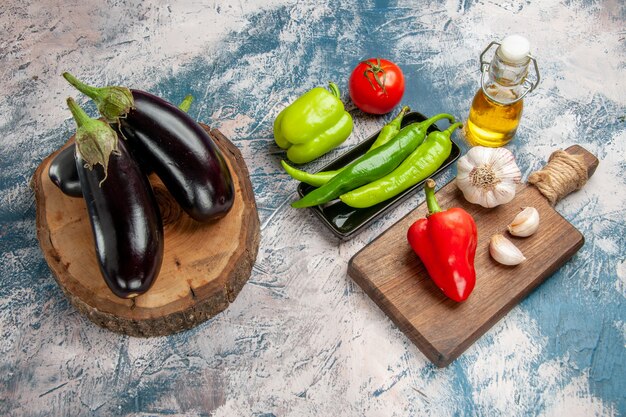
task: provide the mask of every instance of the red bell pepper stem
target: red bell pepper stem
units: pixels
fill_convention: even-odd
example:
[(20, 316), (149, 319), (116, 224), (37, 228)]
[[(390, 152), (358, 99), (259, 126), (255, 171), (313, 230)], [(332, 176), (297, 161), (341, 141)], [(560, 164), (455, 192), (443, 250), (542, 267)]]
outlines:
[(429, 216), (436, 213), (443, 211), (438, 204), (435, 195), (435, 188), (436, 184), (433, 179), (430, 178), (425, 181), (425, 190), (427, 206), (429, 211)]

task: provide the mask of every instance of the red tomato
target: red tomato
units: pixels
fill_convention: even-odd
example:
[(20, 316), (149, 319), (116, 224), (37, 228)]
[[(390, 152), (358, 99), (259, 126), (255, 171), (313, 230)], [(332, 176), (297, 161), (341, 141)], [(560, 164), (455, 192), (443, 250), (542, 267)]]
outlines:
[(390, 112), (394, 107), (400, 103), (405, 89), (404, 77), (402, 72), (398, 66), (392, 62), (384, 59), (372, 58), (358, 64), (352, 73), (349, 82), (349, 90), (350, 96), (355, 105), (364, 112), (374, 114), (384, 114)]

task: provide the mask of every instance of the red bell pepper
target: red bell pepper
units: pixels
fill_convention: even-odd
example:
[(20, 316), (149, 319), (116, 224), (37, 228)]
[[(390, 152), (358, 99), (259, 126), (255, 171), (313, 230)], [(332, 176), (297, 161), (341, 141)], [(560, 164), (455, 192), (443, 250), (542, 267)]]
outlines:
[(419, 219), (409, 227), (407, 235), (409, 243), (414, 251), (423, 262), (431, 278), (446, 296), (458, 302), (466, 300), (474, 288), (476, 277), (474, 266), (474, 261), (477, 244), (477, 230), (476, 225), (471, 215), (461, 208), (453, 208), (443, 211), (437, 203), (434, 192), (435, 180), (428, 179), (425, 186), (426, 200), (429, 212), (426, 218)]

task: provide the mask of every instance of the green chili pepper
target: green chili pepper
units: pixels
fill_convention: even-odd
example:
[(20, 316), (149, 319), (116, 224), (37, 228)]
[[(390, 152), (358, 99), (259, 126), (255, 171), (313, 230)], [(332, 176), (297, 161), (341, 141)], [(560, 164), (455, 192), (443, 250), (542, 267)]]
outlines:
[[(293, 178), (300, 181), (316, 187), (322, 186), (338, 173), (342, 171), (345, 167), (340, 168), (339, 170), (327, 171), (323, 171), (312, 174), (292, 167), (282, 160), (281, 163), (286, 172)], [(390, 122), (383, 127), (374, 143), (372, 144), (367, 153), (371, 152), (372, 150), (381, 146), (393, 139), (401, 129), (401, 123), (404, 116), (410, 109), (408, 106), (404, 106), (398, 115)]]
[(453, 131), (462, 125), (462, 123), (455, 123), (443, 132), (437, 131), (430, 133), (422, 145), (414, 151), (392, 172), (368, 184), (341, 195), (340, 199), (349, 206), (357, 208), (363, 208), (372, 206), (388, 199), (398, 194), (432, 175), (445, 161), (451, 153), (452, 145), (450, 138)]
[(320, 187), (325, 184), (331, 179), (338, 173), (346, 167), (343, 167), (340, 170), (324, 171), (312, 174), (295, 168), (288, 165), (285, 161), (281, 161), (281, 164), (287, 173), (293, 178), (297, 180), (316, 187)]
[(292, 207), (297, 208), (309, 207), (325, 203), (351, 190), (375, 180), (387, 174), (393, 170), (412, 152), (423, 142), (430, 125), (443, 118), (454, 121), (453, 115), (445, 114), (439, 114), (419, 123), (412, 124), (402, 129), (392, 140), (362, 156), (348, 165), (325, 184), (311, 192), (299, 200), (292, 203)]
[(377, 138), (370, 148), (368, 152), (381, 146), (388, 142), (397, 135), (401, 128), (401, 123), (404, 116), (410, 109), (408, 106), (404, 106), (396, 117), (382, 128)]
[(309, 162), (321, 156), (345, 141), (352, 131), (353, 125), (352, 117), (345, 111), (344, 106), (340, 99), (340, 93), (338, 87), (333, 83), (329, 83), (330, 92), (322, 87), (314, 88), (298, 98), (292, 104), (281, 111), (274, 122), (274, 137), (278, 146), (287, 150), (288, 159), (298, 164)]

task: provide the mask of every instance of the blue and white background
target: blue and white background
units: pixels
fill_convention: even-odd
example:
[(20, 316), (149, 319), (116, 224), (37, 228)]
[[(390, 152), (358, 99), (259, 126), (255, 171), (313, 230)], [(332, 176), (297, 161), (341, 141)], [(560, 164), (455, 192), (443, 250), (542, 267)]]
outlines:
[[(0, 9), (0, 415), (17, 416), (521, 416), (617, 416), (626, 414), (626, 150), (626, 4), (619, 0), (398, 1), (294, 0), (205, 1), (111, 0), (7, 0)], [(539, 88), (527, 98), (519, 133), (511, 145), (525, 178), (544, 164), (552, 150), (580, 143), (600, 158), (598, 171), (585, 187), (556, 206), (587, 238), (584, 247), (566, 265), (516, 307), (454, 363), (444, 369), (435, 368), (345, 273), (350, 257), (423, 200), (416, 195), (348, 242), (339, 242), (310, 212), (290, 209), (297, 185), (280, 168), (281, 151), (274, 145), (271, 130), (273, 119), (284, 106), (312, 87), (337, 81), (355, 121), (354, 133), (340, 148), (306, 167), (312, 171), (372, 134), (394, 115), (376, 117), (363, 114), (348, 101), (347, 78), (360, 59), (380, 56), (397, 62), (404, 71), (407, 83), (404, 103), (427, 115), (448, 111), (464, 119), (479, 82), (478, 55), (489, 42), (520, 32), (530, 40), (543, 77)], [(93, 84), (119, 84), (149, 91), (176, 103), (190, 92), (196, 99), (189, 113), (196, 119), (221, 129), (243, 153), (251, 174), (262, 226), (260, 251), (249, 282), (229, 309), (198, 328), (169, 337), (137, 340), (98, 328), (72, 308), (57, 286), (41, 254), (35, 234), (35, 204), (29, 181), (39, 162), (65, 142), (75, 129), (64, 99), (71, 94), (87, 104), (59, 75), (66, 70)]]

